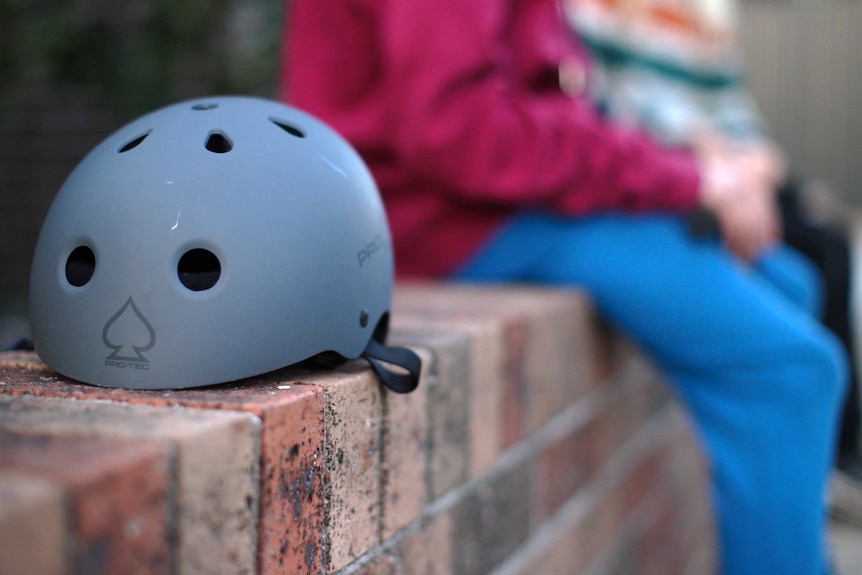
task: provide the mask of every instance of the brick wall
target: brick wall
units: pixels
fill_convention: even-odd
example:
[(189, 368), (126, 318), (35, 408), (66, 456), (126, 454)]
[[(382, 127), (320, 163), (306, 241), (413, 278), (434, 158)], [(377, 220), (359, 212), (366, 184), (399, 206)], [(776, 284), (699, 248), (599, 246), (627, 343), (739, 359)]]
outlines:
[(530, 288), (402, 285), (396, 289), (391, 340), (414, 348), (426, 359), (420, 390), (405, 396), (383, 392), (363, 361), (348, 362), (332, 370), (297, 366), (234, 384), (182, 391), (135, 391), (97, 388), (68, 381), (51, 371), (32, 353), (0, 353), (0, 574), (85, 573), (427, 575), (628, 574), (712, 574), (715, 551), (704, 464), (685, 418), (657, 374), (638, 351), (595, 318), (587, 300), (578, 293)]

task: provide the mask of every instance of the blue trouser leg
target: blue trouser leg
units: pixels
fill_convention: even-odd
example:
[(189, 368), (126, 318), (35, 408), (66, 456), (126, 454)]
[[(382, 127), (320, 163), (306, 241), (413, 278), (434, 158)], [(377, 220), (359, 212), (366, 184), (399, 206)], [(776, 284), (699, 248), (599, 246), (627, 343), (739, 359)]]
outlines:
[(721, 570), (728, 575), (779, 573), (786, 575), (822, 575), (826, 571), (822, 539), (825, 525), (824, 494), (832, 460), (839, 406), (844, 392), (846, 364), (838, 343), (810, 314), (817, 300), (816, 273), (801, 257), (784, 246), (774, 249), (752, 268), (741, 265), (716, 243), (694, 241), (686, 235), (681, 221), (675, 217), (610, 215), (576, 219), (534, 214), (515, 219), (457, 276), (462, 279), (492, 281), (514, 280), (583, 287), (592, 297), (601, 313), (640, 345), (659, 364), (692, 417), (713, 470), (713, 494), (720, 539)]

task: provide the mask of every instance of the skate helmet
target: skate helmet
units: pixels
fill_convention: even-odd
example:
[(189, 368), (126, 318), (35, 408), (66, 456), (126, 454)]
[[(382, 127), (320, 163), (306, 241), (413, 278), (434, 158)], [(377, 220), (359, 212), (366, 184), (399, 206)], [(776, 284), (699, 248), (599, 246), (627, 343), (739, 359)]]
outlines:
[(268, 372), (326, 353), (349, 359), (365, 356), (388, 386), (400, 392), (411, 391), (416, 386), (420, 361), (412, 351), (384, 345), (394, 278), (390, 235), (382, 202), (369, 170), (348, 143), (324, 123), (290, 106), (258, 98), (223, 96), (182, 102), (151, 112), (117, 130), (91, 151), (72, 172), (59, 191), (43, 223), (33, 260), (30, 285), (30, 317), (35, 350), (48, 366), (73, 379), (100, 386), (152, 389), (194, 387), (232, 381)]

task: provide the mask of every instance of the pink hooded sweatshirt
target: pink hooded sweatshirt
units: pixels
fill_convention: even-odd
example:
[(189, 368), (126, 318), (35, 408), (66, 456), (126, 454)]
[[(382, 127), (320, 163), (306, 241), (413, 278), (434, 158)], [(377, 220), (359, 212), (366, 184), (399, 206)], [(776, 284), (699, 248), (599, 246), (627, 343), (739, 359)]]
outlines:
[(610, 125), (596, 112), (586, 93), (589, 69), (584, 49), (564, 23), (559, 5), (553, 0), (290, 0), (282, 64), (280, 95), (284, 100), (319, 117), (345, 136), (360, 152), (376, 178), (386, 205), (395, 247), (396, 267), (400, 277), (428, 277), (449, 274), (476, 252), (510, 216), (528, 209), (547, 210), (575, 217), (606, 211), (681, 211), (697, 204), (699, 177), (694, 159), (688, 153), (660, 148), (643, 134)]

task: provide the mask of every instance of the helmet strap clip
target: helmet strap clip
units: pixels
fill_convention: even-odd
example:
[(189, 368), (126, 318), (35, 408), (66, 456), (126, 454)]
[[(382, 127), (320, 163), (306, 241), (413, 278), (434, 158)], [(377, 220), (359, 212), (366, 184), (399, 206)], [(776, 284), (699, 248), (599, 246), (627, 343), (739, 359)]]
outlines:
[[(413, 391), (418, 387), (421, 369), (421, 359), (415, 352), (407, 348), (388, 346), (377, 341), (372, 337), (361, 356), (368, 361), (380, 381), (390, 390), (397, 393), (408, 393)], [(396, 371), (388, 365), (395, 366), (402, 369)]]

